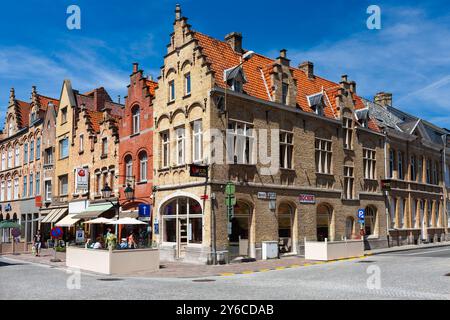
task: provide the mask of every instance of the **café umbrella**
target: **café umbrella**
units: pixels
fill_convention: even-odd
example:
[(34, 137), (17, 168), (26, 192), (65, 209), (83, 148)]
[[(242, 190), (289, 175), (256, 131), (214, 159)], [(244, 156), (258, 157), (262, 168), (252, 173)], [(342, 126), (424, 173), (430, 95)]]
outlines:
[(21, 225), (20, 224), (10, 220), (0, 221), (0, 229), (16, 228), (20, 229), (21, 227)]
[(98, 218), (84, 222), (87, 224), (107, 224), (113, 221), (113, 220), (102, 217)]
[(136, 219), (134, 218), (126, 217), (108, 223), (108, 224), (117, 225), (147, 225), (147, 223)]

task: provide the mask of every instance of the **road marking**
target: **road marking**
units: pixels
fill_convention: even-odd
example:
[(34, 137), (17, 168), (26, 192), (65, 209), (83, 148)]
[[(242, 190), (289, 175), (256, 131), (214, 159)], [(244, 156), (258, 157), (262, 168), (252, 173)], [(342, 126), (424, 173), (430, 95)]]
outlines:
[(277, 267), (274, 269), (279, 270), (283, 270), (287, 268), (285, 267)]
[(236, 274), (234, 273), (222, 273), (219, 275), (224, 276), (232, 276)]
[(265, 272), (272, 271), (270, 269), (260, 269), (259, 272)]
[(447, 249), (436, 250), (421, 252), (412, 253), (404, 254), (405, 255), (419, 255), (431, 253), (438, 252), (446, 251), (450, 251), (450, 248), (445, 248)]
[(300, 265), (291, 265), (290, 268), (295, 268), (300, 267)]
[(303, 264), (303, 266), (311, 266), (311, 264), (310, 263), (307, 263)]
[(240, 273), (244, 274), (251, 274), (255, 272), (253, 271), (247, 270), (249, 271), (244, 271)]

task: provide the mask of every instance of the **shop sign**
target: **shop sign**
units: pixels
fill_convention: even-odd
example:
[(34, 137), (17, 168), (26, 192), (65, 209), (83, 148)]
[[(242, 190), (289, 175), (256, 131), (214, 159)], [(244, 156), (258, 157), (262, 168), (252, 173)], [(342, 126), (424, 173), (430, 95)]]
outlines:
[(138, 207), (138, 211), (139, 217), (150, 217), (151, 213), (151, 205), (149, 204), (139, 204)]
[(191, 164), (190, 167), (190, 176), (195, 177), (200, 177), (207, 178), (208, 176), (208, 166), (204, 166), (195, 164)]
[(269, 203), (269, 210), (276, 210), (276, 200), (270, 200)]
[(88, 169), (84, 168), (77, 168), (76, 171), (76, 191), (81, 191), (88, 190), (89, 176), (89, 174)]
[(300, 203), (305, 204), (315, 204), (315, 196), (313, 195), (305, 194), (301, 194), (299, 197), (299, 199)]
[(38, 195), (39, 196), (35, 196), (35, 206), (39, 208), (42, 206), (42, 196)]
[(159, 234), (159, 221), (157, 217), (155, 217), (154, 222), (154, 227), (153, 225), (154, 230), (154, 234), (157, 234), (155, 235)]
[(391, 180), (387, 179), (383, 179), (382, 181), (381, 179), (381, 190), (384, 191), (390, 191), (391, 189)]
[(80, 229), (78, 230), (76, 230), (76, 243), (84, 243), (85, 241), (85, 235), (84, 230)]
[(269, 200), (276, 200), (277, 194), (273, 192), (268, 192), (267, 195)]
[(258, 192), (257, 194), (257, 198), (260, 199), (267, 199), (267, 193), (265, 192)]

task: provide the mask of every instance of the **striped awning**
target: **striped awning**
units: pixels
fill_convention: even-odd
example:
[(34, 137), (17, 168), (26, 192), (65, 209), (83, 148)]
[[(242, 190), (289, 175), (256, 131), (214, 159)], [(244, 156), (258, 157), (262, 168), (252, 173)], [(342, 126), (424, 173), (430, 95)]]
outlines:
[(81, 219), (91, 219), (99, 217), (102, 214), (113, 209), (113, 205), (109, 203), (101, 203), (99, 204), (91, 204), (85, 211), (78, 214), (74, 215), (74, 218)]
[(68, 208), (60, 208), (56, 209), (52, 209), (49, 214), (47, 214), (41, 222), (42, 223), (54, 223), (60, 220), (63, 216), (67, 214), (68, 210)]
[(81, 219), (75, 218), (73, 217), (77, 215), (75, 214), (69, 214), (61, 220), (55, 224), (55, 226), (62, 227), (70, 227), (72, 226), (80, 220)]

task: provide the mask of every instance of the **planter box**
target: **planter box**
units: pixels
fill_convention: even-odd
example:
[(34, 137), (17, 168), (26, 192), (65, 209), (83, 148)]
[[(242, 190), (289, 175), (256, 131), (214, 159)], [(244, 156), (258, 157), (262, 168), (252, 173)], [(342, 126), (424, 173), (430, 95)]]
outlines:
[(305, 241), (305, 259), (310, 260), (315, 260), (326, 261), (353, 257), (364, 256), (364, 244), (363, 240), (350, 240), (348, 241), (323, 242), (311, 241)]
[(159, 264), (160, 262), (158, 249), (143, 249), (121, 250), (109, 250), (89, 249), (73, 247), (68, 247), (66, 253), (66, 266), (95, 272), (105, 274), (129, 274), (135, 272), (141, 272), (143, 271), (150, 272), (159, 270)]

